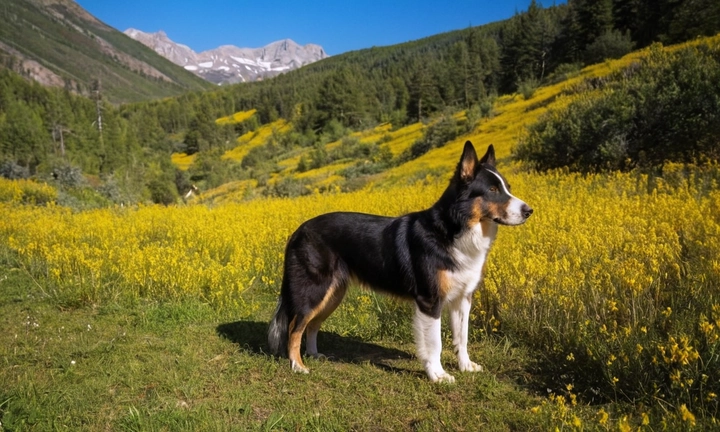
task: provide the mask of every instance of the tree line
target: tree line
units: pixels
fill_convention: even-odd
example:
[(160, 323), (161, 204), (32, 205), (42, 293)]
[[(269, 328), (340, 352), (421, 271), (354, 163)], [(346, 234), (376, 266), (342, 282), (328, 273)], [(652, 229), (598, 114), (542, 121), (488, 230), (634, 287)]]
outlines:
[[(241, 84), (160, 100), (115, 106), (106, 102), (99, 91), (95, 99), (77, 96), (67, 90), (46, 88), (26, 81), (8, 70), (0, 71), (0, 174), (6, 177), (40, 175), (59, 177), (58, 167), (74, 167), (106, 188), (105, 199), (135, 201), (147, 199), (170, 201), (188, 184), (188, 179), (175, 172), (168, 159), (171, 152), (204, 153), (206, 172), (194, 172), (197, 177), (222, 172), (227, 178), (216, 178), (215, 183), (230, 180), (251, 167), (216, 170), (223, 151), (234, 146), (235, 138), (255, 126), (248, 123), (226, 126), (216, 124), (215, 119), (239, 111), (257, 109), (256, 122), (265, 123), (284, 117), (296, 129), (285, 147), (315, 145), (323, 135), (334, 134), (339, 124), (343, 129), (362, 129), (387, 121), (398, 127), (451, 110), (472, 109), (487, 112), (495, 95), (530, 90), (560, 74), (658, 42), (669, 44), (720, 32), (720, 3), (715, 0), (573, 0), (548, 8), (533, 0), (527, 10), (504, 21), (436, 35), (425, 39), (387, 47), (375, 47), (335, 56), (265, 81)], [(97, 126), (102, 118), (102, 134)]]

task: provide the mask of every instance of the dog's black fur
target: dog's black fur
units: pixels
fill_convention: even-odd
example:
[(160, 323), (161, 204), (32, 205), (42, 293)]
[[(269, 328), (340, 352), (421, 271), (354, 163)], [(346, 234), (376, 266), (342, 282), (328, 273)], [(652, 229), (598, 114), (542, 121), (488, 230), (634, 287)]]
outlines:
[[(435, 319), (439, 318), (451, 287), (444, 285), (443, 272), (457, 271), (459, 264), (453, 255), (454, 246), (465, 233), (478, 223), (506, 224), (506, 204), (513, 198), (505, 181), (495, 168), (494, 148), (490, 145), (486, 154), (479, 161), (473, 145), (468, 141), (449, 185), (438, 201), (428, 209), (393, 218), (359, 213), (339, 212), (320, 215), (303, 223), (290, 238), (286, 246), (283, 279), (278, 306), (269, 331), (269, 344), (275, 354), (288, 353), (294, 370), (306, 372), (299, 353), (301, 336), (307, 327), (308, 333), (308, 354), (316, 355), (315, 338), (320, 325), (342, 300), (348, 282), (353, 279), (370, 288), (414, 301), (419, 312)], [(522, 203), (523, 222), (533, 211), (526, 204)]]

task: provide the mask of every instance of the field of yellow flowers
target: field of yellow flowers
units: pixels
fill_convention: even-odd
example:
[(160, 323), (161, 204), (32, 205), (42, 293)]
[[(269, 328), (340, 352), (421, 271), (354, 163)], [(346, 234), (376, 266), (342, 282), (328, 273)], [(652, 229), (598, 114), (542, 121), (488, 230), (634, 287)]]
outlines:
[[(71, 304), (93, 304), (116, 301), (197, 299), (242, 317), (253, 315), (279, 292), (285, 241), (299, 224), (315, 215), (336, 210), (395, 215), (426, 208), (440, 196), (465, 139), (471, 137), (482, 153), (485, 143), (495, 143), (500, 163), (516, 194), (536, 209), (525, 226), (501, 228), (486, 269), (486, 278), (478, 293), (472, 315), (473, 339), (490, 334), (504, 336), (535, 351), (547, 378), (541, 385), (553, 394), (546, 406), (537, 407), (537, 413), (563, 417), (580, 400), (590, 404), (624, 400), (642, 408), (633, 418), (623, 418), (618, 427), (625, 431), (669, 415), (693, 426), (697, 414), (714, 422), (720, 413), (720, 201), (719, 165), (689, 166), (668, 163), (657, 177), (631, 173), (582, 175), (559, 171), (544, 173), (527, 172), (507, 160), (523, 126), (550, 109), (569, 103), (563, 89), (584, 78), (610, 72), (614, 66), (608, 62), (587, 69), (567, 82), (539, 89), (530, 101), (507, 95), (497, 101), (494, 114), (468, 135), (386, 172), (374, 187), (351, 193), (316, 194), (293, 199), (262, 199), (233, 203), (232, 195), (245, 196), (254, 184), (239, 181), (207, 193), (214, 205), (116, 207), (78, 212), (52, 204), (57, 193), (50, 187), (29, 182), (0, 181), (0, 261), (19, 265), (35, 278), (47, 295)], [(351, 298), (326, 325), (334, 331), (362, 336), (409, 337), (395, 328), (408, 328), (409, 308), (364, 292)], [(226, 157), (237, 160), (274, 132), (287, 127), (284, 122), (244, 137)], [(388, 134), (394, 155), (422, 132), (419, 124), (395, 131), (378, 130), (375, 138)], [(597, 424), (606, 427), (608, 415), (600, 409)], [(637, 53), (616, 62), (627, 65)], [(285, 166), (289, 171), (298, 157)]]
[[(543, 353), (556, 374), (548, 387), (560, 397), (580, 397), (590, 401), (625, 400), (655, 404), (717, 416), (720, 382), (720, 216), (719, 166), (693, 167), (670, 165), (659, 179), (636, 174), (580, 175), (561, 172), (511, 174), (512, 191), (535, 207), (535, 213), (525, 226), (502, 228), (489, 259), (484, 285), (477, 293), (478, 304), (473, 313), (475, 337), (485, 332), (510, 335)], [(426, 208), (441, 194), (446, 179), (430, 179), (394, 189), (308, 196), (295, 199), (270, 199), (216, 206), (111, 208), (77, 212), (53, 204), (45, 207), (23, 205), (19, 192), (7, 192), (13, 182), (2, 182), (1, 189), (0, 252), (42, 280), (46, 294), (69, 302), (92, 303), (115, 300), (196, 298), (247, 316), (260, 306), (252, 300), (258, 296), (272, 297), (279, 291), (284, 243), (294, 228), (314, 215), (338, 209), (393, 215)], [(377, 312), (400, 306), (365, 296), (353, 305), (355, 315), (375, 318), (381, 327), (391, 314)]]

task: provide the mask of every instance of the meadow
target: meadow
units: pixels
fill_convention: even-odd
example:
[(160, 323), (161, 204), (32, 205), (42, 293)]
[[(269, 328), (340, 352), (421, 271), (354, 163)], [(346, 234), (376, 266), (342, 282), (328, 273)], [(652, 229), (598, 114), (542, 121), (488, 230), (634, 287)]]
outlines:
[[(717, 350), (720, 344), (720, 299), (717, 291), (720, 281), (720, 192), (716, 191), (717, 166), (698, 170), (691, 176), (680, 166), (668, 170), (663, 179), (629, 174), (583, 176), (558, 172), (546, 174), (517, 173), (509, 177), (515, 194), (532, 204), (536, 212), (524, 227), (502, 228), (488, 262), (486, 281), (477, 293), (472, 320), (472, 341), (506, 340), (536, 355), (540, 372), (534, 380), (554, 395), (535, 411), (557, 417), (558, 401), (568, 406), (619, 403), (641, 408), (628, 422), (640, 427), (647, 415), (652, 423), (684, 418), (714, 423), (718, 407), (719, 382)], [(211, 208), (205, 206), (116, 208), (76, 212), (57, 206), (37, 207), (8, 202), (0, 204), (4, 216), (0, 222), (2, 261), (17, 266), (37, 281), (35, 292), (63, 311), (121, 305), (137, 305), (149, 301), (174, 304), (201, 303), (223, 316), (263, 321), (269, 317), (279, 288), (284, 242), (296, 225), (317, 214), (338, 209), (393, 215), (429, 207), (445, 186), (444, 179), (385, 190), (254, 201)], [(324, 327), (326, 332), (367, 342), (402, 343), (412, 353), (408, 306), (357, 289)], [(2, 375), (6, 384), (18, 378), (10, 367)], [(6, 385), (4, 397), (14, 398)]]
[[(700, 165), (667, 164), (656, 176), (638, 172), (582, 175), (560, 170), (537, 173), (509, 160), (512, 147), (527, 125), (549, 110), (569, 103), (563, 92), (578, 81), (619, 67), (608, 62), (586, 69), (563, 83), (540, 88), (527, 100), (517, 95), (497, 99), (493, 115), (466, 135), (377, 177), (367, 188), (351, 193), (318, 193), (292, 199), (269, 198), (241, 201), (249, 185), (234, 185), (210, 193), (215, 205), (143, 206), (74, 211), (52, 203), (53, 191), (46, 186), (0, 180), (0, 310), (6, 330), (0, 338), (0, 420), (9, 430), (84, 429), (195, 429), (440, 430), (664, 430), (717, 429), (720, 386), (720, 167), (713, 162)], [(516, 194), (536, 210), (525, 226), (501, 227), (472, 310), (470, 352), (489, 372), (459, 375), (455, 387), (428, 384), (412, 355), (411, 306), (356, 288), (321, 330), (320, 351), (326, 345), (332, 360), (308, 362), (313, 372), (308, 377), (292, 375), (286, 361), (268, 356), (263, 336), (279, 289), (285, 240), (300, 223), (318, 214), (337, 210), (396, 215), (427, 208), (441, 195), (466, 138), (474, 141), (480, 152), (491, 142), (496, 145), (500, 166)], [(246, 136), (237, 153), (261, 144)], [(397, 155), (402, 147), (391, 139), (384, 143)], [(451, 353), (446, 350), (443, 358), (452, 374)], [(630, 64), (638, 53), (617, 62)]]

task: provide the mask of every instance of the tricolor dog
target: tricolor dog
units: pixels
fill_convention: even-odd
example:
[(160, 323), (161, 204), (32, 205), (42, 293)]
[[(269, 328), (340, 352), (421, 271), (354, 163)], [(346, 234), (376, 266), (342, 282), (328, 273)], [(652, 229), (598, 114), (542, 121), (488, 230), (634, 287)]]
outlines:
[(473, 144), (468, 141), (449, 185), (437, 202), (428, 209), (394, 218), (360, 213), (339, 212), (320, 215), (303, 223), (291, 236), (286, 246), (283, 279), (277, 307), (269, 328), (269, 346), (275, 354), (288, 354), (293, 371), (308, 373), (300, 352), (302, 336), (306, 332), (306, 355), (318, 356), (317, 337), (321, 325), (336, 308), (344, 297), (349, 281), (354, 280), (367, 287), (413, 301), (415, 309), (413, 324), (418, 357), (430, 379), (435, 382), (454, 382), (454, 377), (445, 371), (441, 363), (441, 314), (444, 307), (449, 310), (453, 343), (460, 371), (481, 371), (482, 367), (470, 360), (467, 349), (469, 315), (472, 297), (481, 279), (486, 258), (500, 225), (521, 225), (534, 212), (525, 202), (512, 195), (510, 186), (495, 167), (495, 156), (492, 144), (479, 161)]

